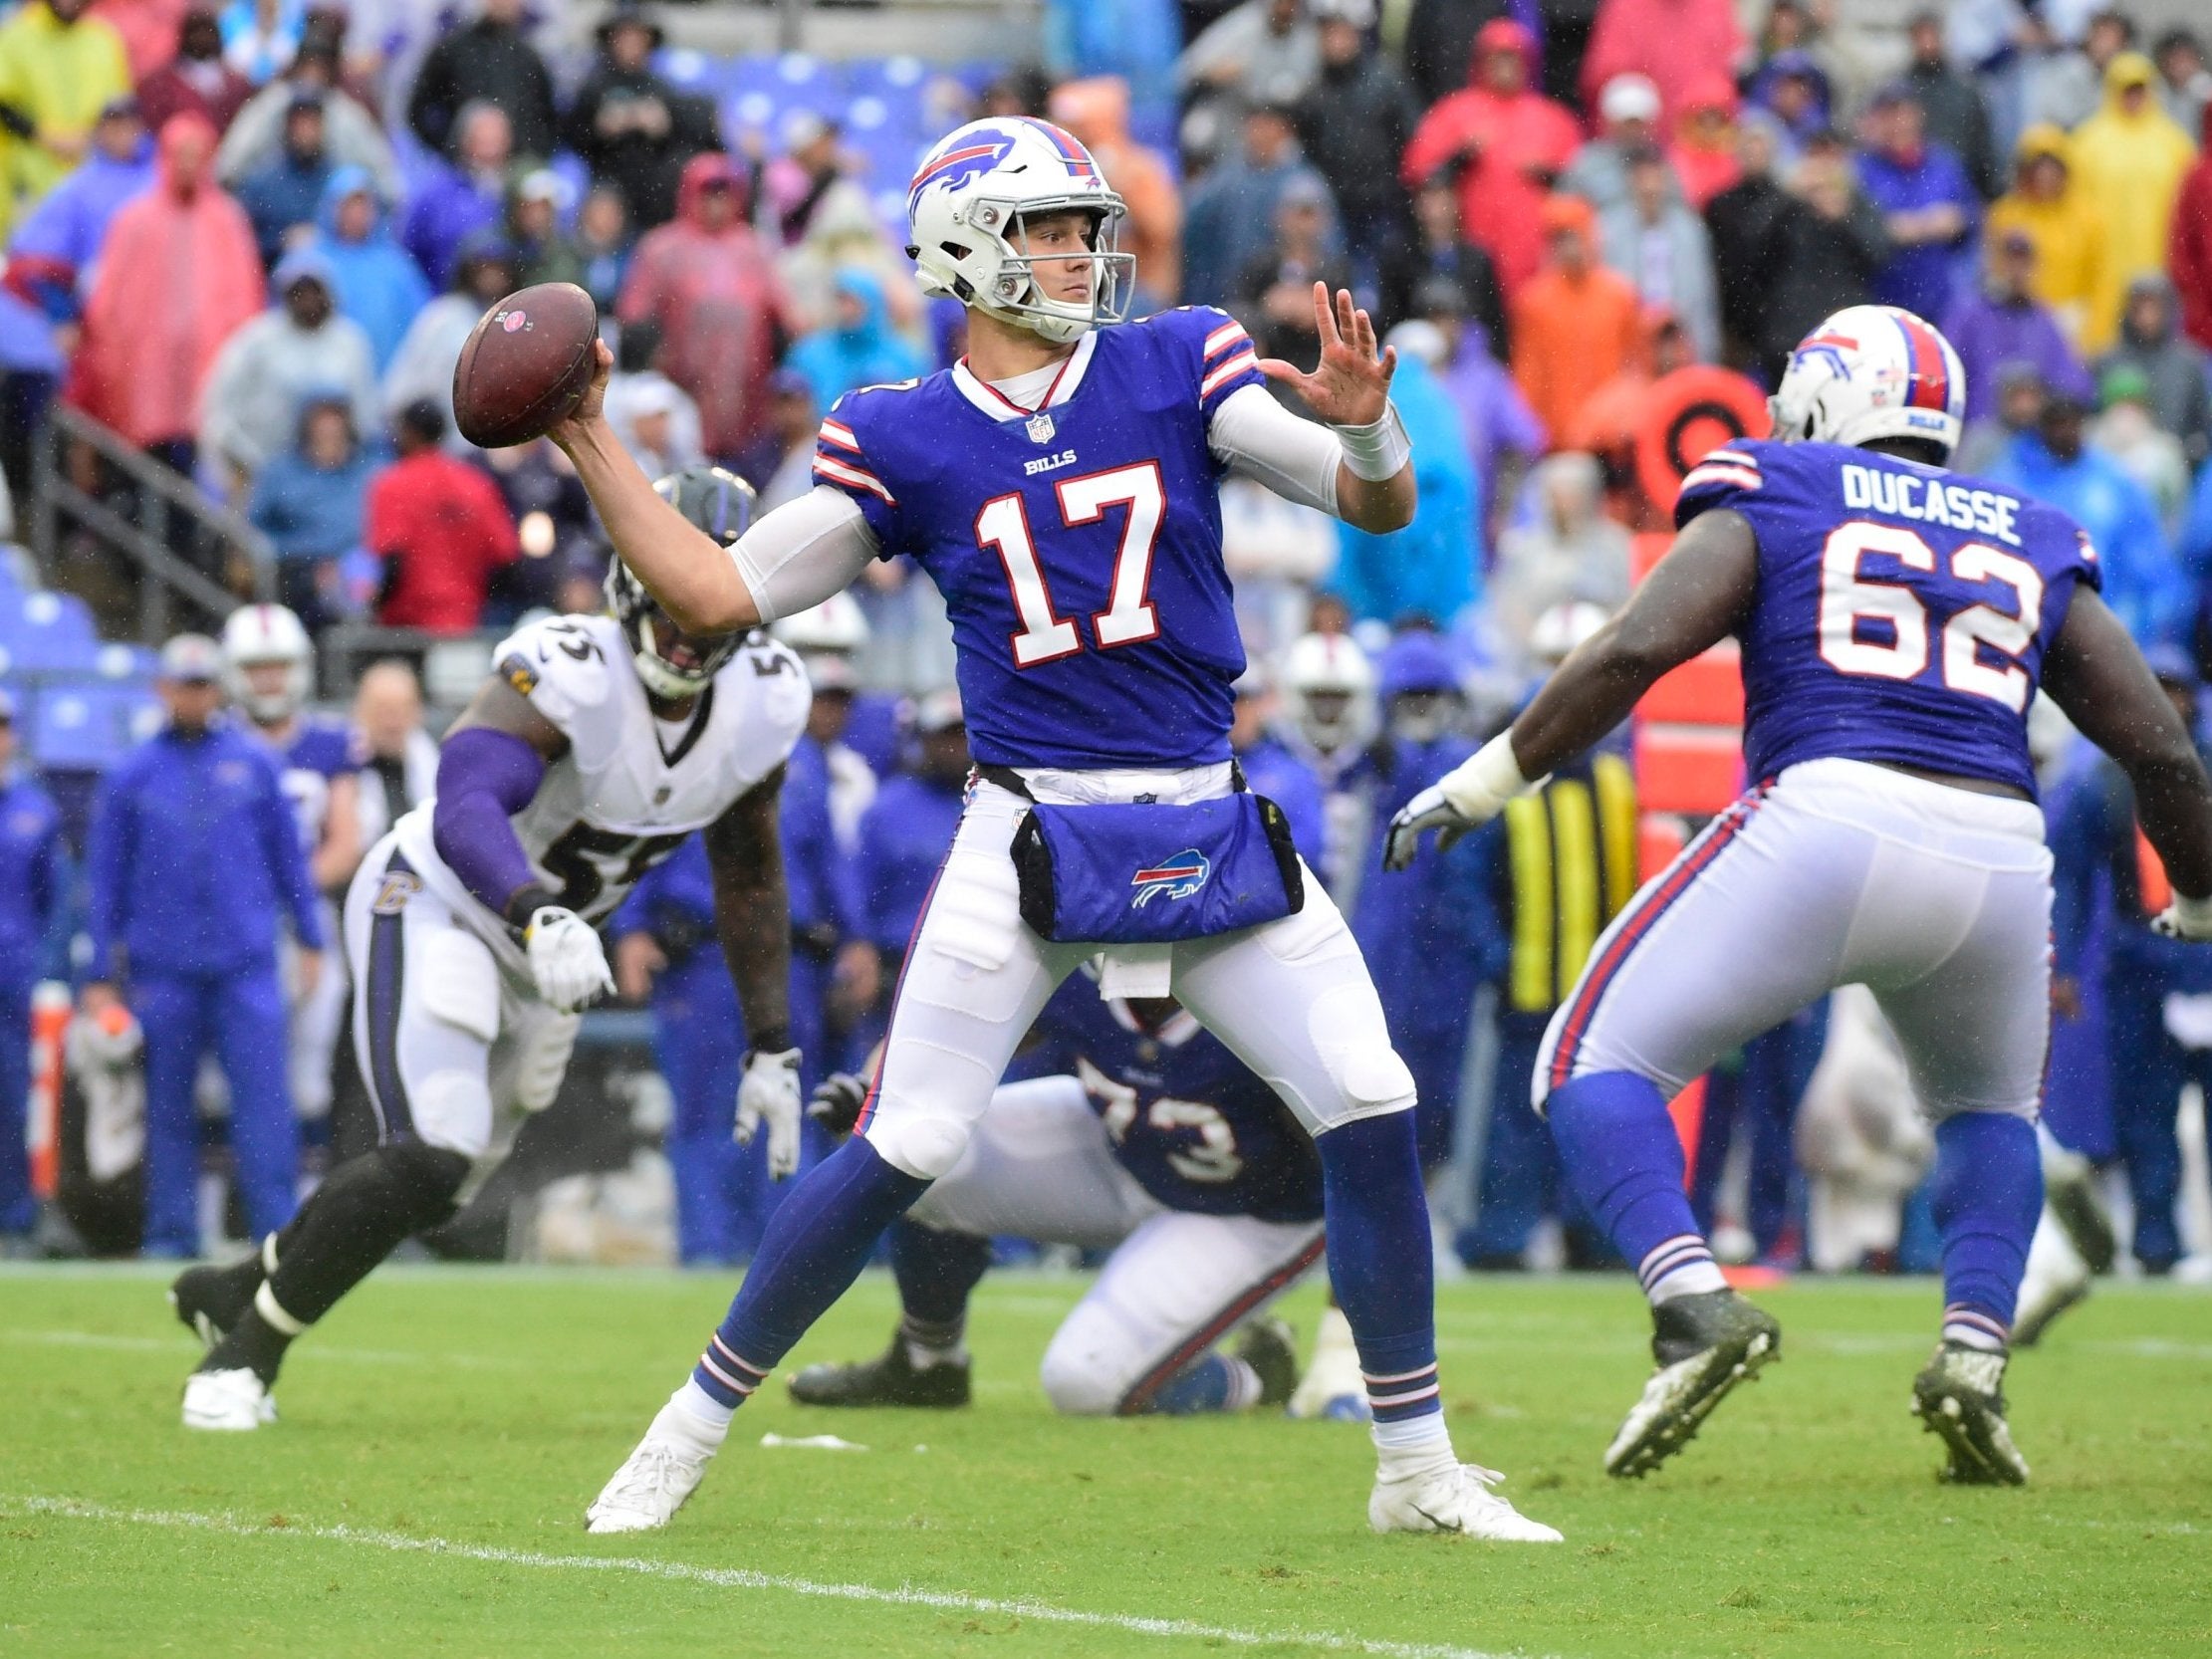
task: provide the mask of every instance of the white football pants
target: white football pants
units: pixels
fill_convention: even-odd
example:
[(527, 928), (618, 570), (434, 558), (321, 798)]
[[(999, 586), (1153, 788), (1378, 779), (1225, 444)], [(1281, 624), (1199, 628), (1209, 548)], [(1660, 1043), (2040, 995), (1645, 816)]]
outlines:
[(345, 934), (353, 981), (353, 1031), (358, 1059), (383, 1142), (406, 1135), (481, 1160), (491, 1146), (497, 1110), (538, 1111), (551, 1103), (565, 1073), (581, 1019), (554, 1011), (539, 998), (533, 982), (502, 970), (490, 946), (410, 870), (388, 834), (368, 855), (346, 895)]
[[(919, 919), (894, 998), (882, 1062), (859, 1130), (888, 1163), (917, 1178), (935, 1180), (957, 1163), (1015, 1048), (1061, 980), (1100, 947), (1045, 942), (1022, 921), (1010, 840), (1029, 803), (1009, 790), (979, 780)], [(1172, 946), (1172, 995), (1276, 1091), (1312, 1131), (1412, 1106), (1414, 1079), (1391, 1045), (1379, 1001), (1356, 944), (1336, 906), (1309, 870), (1303, 910), (1277, 922)], [(1063, 790), (1032, 783), (1046, 800), (1129, 800), (1141, 792), (1169, 802), (1216, 798), (1228, 791), (1226, 766), (1190, 773), (1050, 774)]]
[(332, 1064), (350, 1001), (339, 911), (327, 898), (317, 899), (327, 945), (321, 975), (313, 991), (303, 996), (299, 989), (299, 947), (288, 933), (280, 948), (280, 969), (288, 1007), (288, 1073), (295, 1109), (302, 1119), (320, 1119), (329, 1113), (332, 1095)]
[(1011, 1235), (1112, 1253), (1094, 1287), (1058, 1328), (1041, 1363), (1041, 1381), (1056, 1410), (1077, 1416), (1140, 1411), (1162, 1384), (1304, 1275), (1322, 1257), (1322, 1225), (1171, 1211), (1152, 1198), (1113, 1157), (1107, 1132), (1076, 1077), (1058, 1076), (1001, 1086), (957, 1161), (909, 1211), (907, 1219), (925, 1227), (978, 1236)]
[(1864, 983), (1897, 1036), (1922, 1112), (1935, 1119), (1974, 1109), (2033, 1117), (2039, 1112), (2049, 1025), (2051, 866), (2041, 810), (2028, 802), (1973, 793), (1866, 763), (1835, 759), (1800, 764), (1736, 802), (1633, 898), (1596, 944), (1578, 987), (1554, 1016), (1531, 1083), (1536, 1105), (1573, 1076), (1623, 1070), (1647, 1077), (1671, 1095), (1747, 1041), (1842, 985)]

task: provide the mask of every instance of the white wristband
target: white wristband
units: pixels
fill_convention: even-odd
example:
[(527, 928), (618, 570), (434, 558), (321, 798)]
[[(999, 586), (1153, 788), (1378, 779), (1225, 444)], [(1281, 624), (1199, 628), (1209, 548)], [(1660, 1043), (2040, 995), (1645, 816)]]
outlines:
[(1333, 427), (1342, 445), (1345, 465), (1354, 476), (1368, 482), (1383, 482), (1393, 477), (1406, 465), (1411, 453), (1410, 441), (1394, 403), (1387, 403), (1384, 413), (1373, 422), (1360, 425), (1338, 425)]
[(1489, 821), (1530, 785), (1511, 749), (1510, 729), (1497, 735), (1471, 758), (1440, 781), (1438, 787), (1446, 802), (1457, 812), (1475, 824)]

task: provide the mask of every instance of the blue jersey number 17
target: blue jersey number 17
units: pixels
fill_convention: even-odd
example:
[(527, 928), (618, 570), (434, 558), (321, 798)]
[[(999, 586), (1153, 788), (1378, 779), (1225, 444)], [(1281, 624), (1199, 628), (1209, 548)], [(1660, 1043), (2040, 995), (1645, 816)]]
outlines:
[[(1100, 522), (1108, 507), (1126, 507), (1127, 515), (1116, 552), (1107, 607), (1090, 618), (1100, 650), (1152, 640), (1160, 633), (1156, 611), (1148, 596), (1152, 563), (1164, 511), (1164, 491), (1159, 463), (1148, 461), (1057, 481), (1056, 492), (1062, 521), (1071, 529)], [(1080, 652), (1085, 647), (1077, 623), (1056, 611), (1048, 578), (1031, 532), (1023, 495), (1011, 492), (986, 502), (974, 523), (979, 544), (995, 551), (1005, 570), (1020, 628), (1009, 640), (1016, 667), (1030, 668)]]

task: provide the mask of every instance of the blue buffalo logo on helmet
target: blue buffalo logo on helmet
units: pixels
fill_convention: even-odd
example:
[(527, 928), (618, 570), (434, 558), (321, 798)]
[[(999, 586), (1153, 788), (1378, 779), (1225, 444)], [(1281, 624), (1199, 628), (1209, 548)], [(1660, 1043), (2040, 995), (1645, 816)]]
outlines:
[(1131, 878), (1132, 895), (1131, 908), (1142, 908), (1156, 896), (1172, 900), (1190, 897), (1204, 886), (1210, 875), (1210, 861), (1197, 849), (1185, 849), (1154, 865), (1138, 869)]

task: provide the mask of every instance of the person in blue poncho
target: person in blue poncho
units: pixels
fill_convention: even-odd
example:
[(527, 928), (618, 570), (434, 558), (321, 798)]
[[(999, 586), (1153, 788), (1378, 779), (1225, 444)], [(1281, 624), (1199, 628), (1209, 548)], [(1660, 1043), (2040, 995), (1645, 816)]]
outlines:
[(1431, 365), (1443, 356), (1444, 341), (1433, 325), (1417, 321), (1400, 325), (1389, 337), (1400, 354), (1391, 392), (1411, 442), (1420, 502), (1412, 524), (1382, 537), (1340, 526), (1340, 559), (1329, 586), (1357, 616), (1391, 623), (1408, 614), (1424, 615), (1443, 628), (1479, 596), (1483, 547), (1480, 487), (1461, 414)]
[(377, 373), (384, 372), (414, 319), (433, 296), (414, 259), (395, 241), (370, 171), (357, 164), (336, 168), (322, 194), (313, 246), (329, 260), (338, 311), (358, 323), (369, 337)]
[(842, 394), (860, 387), (921, 376), (930, 370), (926, 355), (891, 329), (883, 289), (874, 274), (855, 265), (840, 268), (834, 280), (835, 324), (798, 342), (790, 350), (785, 364), (806, 378), (820, 408), (828, 410)]

